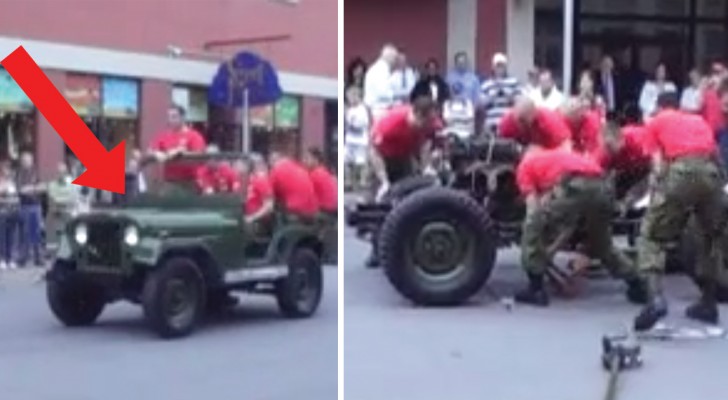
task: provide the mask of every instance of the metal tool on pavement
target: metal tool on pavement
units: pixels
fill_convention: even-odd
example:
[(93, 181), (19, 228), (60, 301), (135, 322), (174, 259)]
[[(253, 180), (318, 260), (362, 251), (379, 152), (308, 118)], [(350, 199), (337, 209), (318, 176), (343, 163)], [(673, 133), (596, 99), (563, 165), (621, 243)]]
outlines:
[(642, 364), (641, 346), (633, 336), (629, 335), (617, 335), (615, 336), (604, 336), (602, 339), (602, 365), (609, 373), (609, 378), (605, 398), (605, 400), (612, 400), (616, 399), (618, 379), (621, 371), (639, 368)]

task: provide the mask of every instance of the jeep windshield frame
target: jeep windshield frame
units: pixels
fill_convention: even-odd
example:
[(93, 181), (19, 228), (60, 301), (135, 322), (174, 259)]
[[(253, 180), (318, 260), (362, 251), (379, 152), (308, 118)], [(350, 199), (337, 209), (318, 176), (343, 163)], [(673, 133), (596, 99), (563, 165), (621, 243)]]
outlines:
[(235, 201), (239, 204), (243, 201), (247, 192), (246, 180), (242, 180), (240, 192), (203, 194), (196, 187), (197, 182), (192, 172), (189, 179), (168, 179), (163, 171), (171, 166), (177, 166), (196, 169), (206, 164), (217, 163), (227, 163), (232, 166), (236, 162), (249, 163), (249, 156), (243, 153), (227, 152), (218, 153), (189, 153), (179, 155), (169, 160), (158, 161), (152, 157), (147, 157), (140, 162), (138, 173), (142, 175), (145, 182), (146, 190), (141, 192), (127, 188), (127, 194), (123, 196), (123, 200), (115, 205), (125, 207), (146, 207), (161, 204), (175, 208), (185, 206), (204, 205), (210, 203), (230, 203)]

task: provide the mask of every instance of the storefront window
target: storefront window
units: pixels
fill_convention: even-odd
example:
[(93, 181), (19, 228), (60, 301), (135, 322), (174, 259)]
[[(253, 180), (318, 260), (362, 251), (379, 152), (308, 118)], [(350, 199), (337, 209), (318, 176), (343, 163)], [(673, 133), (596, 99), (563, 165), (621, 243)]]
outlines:
[(209, 141), (214, 143), (209, 123), (210, 119), (210, 115), (207, 98), (207, 89), (203, 87), (197, 87), (175, 86), (172, 91), (172, 103), (182, 107), (186, 110), (187, 116), (187, 121), (192, 128), (200, 132)]
[(674, 17), (689, 16), (690, 1), (682, 0), (581, 0), (581, 13), (612, 15), (626, 14), (652, 16), (667, 16)]
[(105, 77), (102, 82), (102, 102), (103, 108), (102, 112), (104, 121), (102, 128), (101, 141), (109, 149), (114, 147), (123, 141), (126, 141), (127, 155), (139, 146), (138, 136), (139, 126), (139, 84), (137, 80), (109, 77)]
[(36, 152), (36, 114), (33, 104), (12, 78), (4, 69), (0, 69), (0, 160), (16, 160), (20, 152), (25, 151)]

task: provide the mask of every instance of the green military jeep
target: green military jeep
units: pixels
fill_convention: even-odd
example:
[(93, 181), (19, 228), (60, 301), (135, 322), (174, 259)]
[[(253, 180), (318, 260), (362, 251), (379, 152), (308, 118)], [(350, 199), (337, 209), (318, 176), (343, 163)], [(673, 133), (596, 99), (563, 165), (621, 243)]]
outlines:
[[(63, 230), (56, 260), (47, 276), (47, 297), (51, 310), (60, 321), (68, 326), (86, 326), (94, 323), (106, 305), (119, 300), (126, 300), (142, 306), (148, 325), (161, 336), (167, 338), (184, 336), (192, 332), (207, 312), (230, 305), (232, 290), (274, 295), (283, 315), (294, 318), (309, 317), (317, 310), (322, 293), (322, 264), (335, 244), (325, 242), (332, 236), (322, 220), (304, 220), (279, 212), (267, 222), (249, 225), (245, 222), (240, 193), (198, 194), (193, 185), (170, 182), (159, 178), (150, 183), (148, 191), (134, 195), (130, 189), (120, 205), (95, 208), (70, 220)], [(161, 176), (160, 168), (194, 168), (205, 163), (240, 160), (243, 156), (239, 154), (184, 155), (165, 164), (149, 163), (143, 168), (144, 177)]]

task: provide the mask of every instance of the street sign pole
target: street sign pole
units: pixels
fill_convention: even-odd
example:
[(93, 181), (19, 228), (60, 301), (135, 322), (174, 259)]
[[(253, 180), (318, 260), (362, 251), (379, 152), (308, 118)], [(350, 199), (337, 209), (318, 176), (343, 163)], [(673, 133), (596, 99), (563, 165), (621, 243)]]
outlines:
[(249, 153), (251, 145), (250, 140), (250, 127), (249, 92), (247, 88), (244, 88), (242, 95), (243, 100), (242, 115), (241, 128), (242, 126), (242, 147), (241, 149), (243, 153)]

